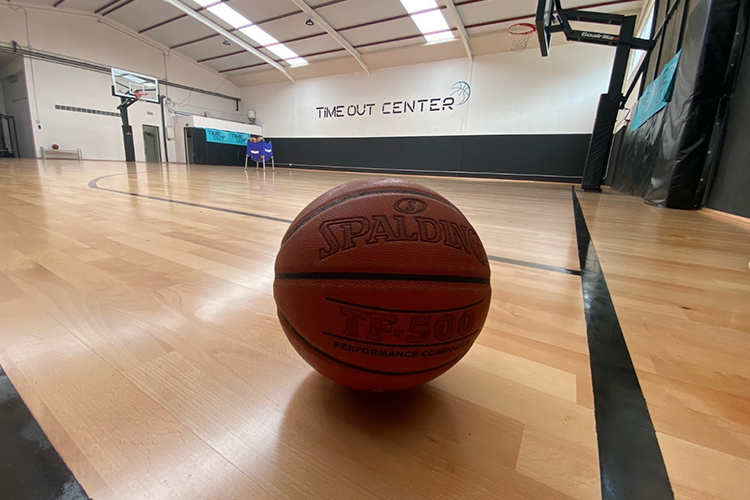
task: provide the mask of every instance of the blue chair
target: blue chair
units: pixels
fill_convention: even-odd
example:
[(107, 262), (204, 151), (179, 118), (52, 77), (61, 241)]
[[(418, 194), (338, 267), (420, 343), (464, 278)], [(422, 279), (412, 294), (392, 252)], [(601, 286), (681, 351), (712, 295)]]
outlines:
[(272, 142), (264, 142), (258, 144), (262, 144), (263, 148), (263, 155), (264, 159), (263, 164), (265, 169), (265, 160), (270, 158), (272, 164), (272, 168), (275, 172), (275, 163), (274, 158), (273, 147)]
[(248, 141), (246, 150), (245, 169), (247, 169), (248, 163), (248, 158), (249, 158), (256, 162), (256, 169), (258, 166), (258, 162), (263, 161), (261, 156), (263, 150), (260, 143), (255, 143)]

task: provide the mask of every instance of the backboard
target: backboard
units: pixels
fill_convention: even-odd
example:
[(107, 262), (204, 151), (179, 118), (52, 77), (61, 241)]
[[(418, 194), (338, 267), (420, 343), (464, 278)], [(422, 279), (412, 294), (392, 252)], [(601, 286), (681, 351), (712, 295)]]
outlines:
[(112, 82), (114, 95), (134, 99), (157, 103), (160, 101), (159, 96), (158, 80), (156, 78), (139, 74), (124, 70), (112, 68)]
[(551, 39), (551, 33), (549, 30), (554, 20), (554, 0), (538, 0), (538, 5), (536, 15), (536, 20), (537, 34), (539, 38), (541, 53), (543, 57), (548, 57)]

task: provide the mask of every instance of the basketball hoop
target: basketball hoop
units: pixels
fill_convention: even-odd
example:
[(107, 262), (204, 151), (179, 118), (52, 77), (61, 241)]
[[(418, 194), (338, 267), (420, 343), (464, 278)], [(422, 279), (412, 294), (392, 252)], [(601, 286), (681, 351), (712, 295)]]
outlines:
[(537, 30), (533, 24), (527, 23), (520, 23), (512, 25), (507, 29), (511, 39), (511, 51), (520, 52), (524, 51), (527, 47), (528, 40)]
[(140, 99), (139, 100), (148, 96), (148, 92), (144, 91), (135, 91), (135, 95), (136, 99)]

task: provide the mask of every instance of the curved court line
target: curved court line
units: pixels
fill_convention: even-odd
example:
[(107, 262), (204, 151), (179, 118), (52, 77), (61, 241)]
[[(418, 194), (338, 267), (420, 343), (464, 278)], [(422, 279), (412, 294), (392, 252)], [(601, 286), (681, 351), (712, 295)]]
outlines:
[[(137, 174), (140, 172), (124, 172), (126, 173), (111, 174), (98, 177), (89, 181), (88, 188), (109, 192), (171, 203), (244, 216), (290, 224), (294, 221), (292, 220), (277, 217), (212, 206), (166, 198), (106, 188), (98, 186), (98, 182), (103, 179), (118, 176)], [(580, 276), (582, 271), (563, 267), (491, 255), (487, 255), (488, 259), (494, 261), (514, 265), (538, 269), (564, 274)]]
[(99, 177), (92, 180), (88, 183), (88, 187), (94, 189), (121, 194), (160, 201), (189, 206), (233, 214), (240, 215), (289, 224), (293, 222), (292, 220), (271, 216), (218, 207), (204, 205), (196, 203), (182, 201), (166, 198), (112, 189), (99, 187), (98, 182), (105, 178), (123, 175), (128, 175), (131, 173), (124, 173), (120, 174), (113, 174)]

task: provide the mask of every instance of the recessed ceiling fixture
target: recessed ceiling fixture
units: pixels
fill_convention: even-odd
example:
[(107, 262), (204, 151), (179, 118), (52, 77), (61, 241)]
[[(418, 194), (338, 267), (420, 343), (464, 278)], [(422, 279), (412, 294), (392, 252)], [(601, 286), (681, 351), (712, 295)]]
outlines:
[(427, 42), (432, 43), (451, 40), (455, 37), (437, 4), (435, 0), (399, 0), (410, 15)]
[(315, 23), (314, 22), (311, 18), (308, 18), (305, 22), (306, 25), (309, 26), (314, 26)]
[(224, 45), (226, 46), (230, 46), (231, 44), (231, 42), (227, 39), (226, 38), (223, 42)]

